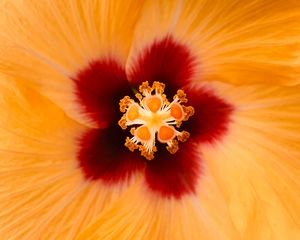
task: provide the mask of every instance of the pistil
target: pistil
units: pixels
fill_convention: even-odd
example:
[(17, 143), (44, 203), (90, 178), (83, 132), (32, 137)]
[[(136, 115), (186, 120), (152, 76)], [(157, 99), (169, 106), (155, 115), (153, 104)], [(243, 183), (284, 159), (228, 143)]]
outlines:
[(127, 127), (131, 127), (130, 131), (132, 138), (126, 137), (125, 145), (130, 151), (139, 150), (142, 156), (149, 160), (154, 159), (154, 153), (157, 152), (156, 140), (167, 145), (166, 148), (171, 154), (175, 154), (178, 151), (179, 147), (178, 141), (183, 142), (187, 141), (190, 135), (191, 134), (185, 131), (180, 131), (175, 129), (180, 127), (183, 121), (187, 121), (194, 113), (194, 107), (182, 105), (188, 102), (185, 92), (180, 89), (174, 97), (172, 102), (169, 101), (164, 93), (165, 85), (159, 82), (153, 82), (151, 87), (147, 81), (142, 83), (139, 88), (139, 92), (135, 95), (139, 102), (136, 102), (128, 96), (125, 96), (120, 102), (120, 111), (124, 114), (119, 121), (120, 127), (125, 130)]

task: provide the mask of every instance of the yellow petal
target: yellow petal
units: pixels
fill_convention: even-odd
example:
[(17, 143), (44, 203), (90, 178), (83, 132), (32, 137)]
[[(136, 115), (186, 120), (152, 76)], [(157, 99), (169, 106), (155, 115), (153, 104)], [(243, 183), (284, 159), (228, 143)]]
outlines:
[(143, 188), (144, 183), (140, 182), (133, 188), (125, 194), (108, 209), (99, 215), (98, 219), (94, 222), (84, 231), (80, 234), (78, 239), (83, 240), (114, 239), (144, 239), (177, 240), (188, 239), (192, 240), (205, 239), (218, 239), (220, 236), (218, 230), (211, 224), (210, 219), (203, 210), (201, 205), (194, 196), (187, 196), (180, 200), (163, 199), (153, 195)]
[(180, 200), (164, 199), (150, 195), (142, 184), (128, 192), (110, 208), (98, 216), (95, 221), (80, 235), (80, 239), (200, 239), (256, 239), (260, 240), (269, 239), (299, 239), (300, 207), (299, 201), (300, 191), (299, 181), (300, 171), (300, 86), (292, 87), (256, 85), (239, 87), (220, 83), (204, 83), (207, 88), (213, 88), (219, 96), (234, 104), (235, 108), (228, 134), (221, 142), (214, 145), (198, 146), (203, 158), (203, 174), (199, 181), (197, 192), (198, 197), (187, 196)]
[(149, 0), (144, 8), (143, 14), (136, 27), (134, 42), (128, 64), (130, 69), (133, 65), (138, 55), (155, 40), (159, 40), (169, 35), (173, 36), (178, 42), (187, 46), (198, 62), (198, 66), (195, 71), (194, 79), (198, 81), (222, 81), (235, 84), (258, 83), (292, 85), (300, 83), (300, 2), (292, 0), (273, 0), (259, 1), (255, 0), (245, 1), (234, 0), (198, 1), (182, 0), (163, 1)]
[[(207, 177), (212, 180), (219, 187), (198, 192), (201, 200), (207, 199), (205, 192), (213, 196), (222, 195), (221, 201), (226, 205), (232, 222), (241, 239), (298, 239), (300, 235), (300, 206), (299, 202), (300, 192), (299, 178), (300, 174), (300, 87), (271, 87), (261, 86), (235, 87), (228, 85), (214, 83), (213, 85), (220, 95), (227, 98), (231, 102), (236, 103), (236, 108), (228, 136), (223, 142), (215, 146), (201, 147), (207, 171), (211, 174)], [(207, 209), (214, 209), (214, 203), (206, 200)], [(202, 188), (207, 189), (209, 181), (203, 183)]]
[(71, 79), (77, 73), (94, 60), (112, 57), (124, 67), (131, 43), (134, 27), (139, 16), (142, 5), (139, 0), (103, 1), (76, 1), (72, 0), (62, 1), (41, 1), (37, 0), (21, 1), (15, 0), (11, 1), (1, 1), (0, 6), (0, 71), (12, 78), (29, 85), (49, 98), (65, 110), (68, 115), (85, 124), (94, 125), (83, 113), (82, 106), (78, 106), (73, 83)]
[(38, 94), (34, 90), (13, 83), (7, 84), (0, 82), (0, 107), (1, 111), (0, 120), (0, 231), (0, 239), (73, 239), (103, 210), (113, 203), (122, 193), (123, 186), (108, 187), (98, 182), (88, 182), (83, 179), (83, 175), (78, 165), (76, 158), (78, 138), (86, 128), (67, 117), (64, 112), (44, 97)]

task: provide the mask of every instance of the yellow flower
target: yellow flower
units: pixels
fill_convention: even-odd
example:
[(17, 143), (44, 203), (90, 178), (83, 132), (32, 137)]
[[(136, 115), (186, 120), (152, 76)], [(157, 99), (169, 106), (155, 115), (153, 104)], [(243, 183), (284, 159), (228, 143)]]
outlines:
[(299, 184), (300, 164), (300, 2), (291, 0), (251, 0), (179, 1), (98, 0), (76, 1), (1, 0), (0, 8), (0, 239), (156, 239), (160, 240), (203, 239), (300, 239), (300, 188)]

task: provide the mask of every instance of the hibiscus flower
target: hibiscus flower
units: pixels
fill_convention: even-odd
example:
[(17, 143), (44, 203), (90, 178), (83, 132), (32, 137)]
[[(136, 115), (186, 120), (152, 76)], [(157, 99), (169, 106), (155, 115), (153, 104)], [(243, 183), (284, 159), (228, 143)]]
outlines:
[(0, 172), (1, 176), (0, 195), (0, 236), (4, 239), (226, 239), (298, 239), (300, 235), (299, 173), (300, 147), (300, 90), (299, 79), (300, 3), (296, 1), (162, 1), (74, 1), (2, 0), (1, 4), (0, 25), (0, 104), (2, 111), (0, 118)]

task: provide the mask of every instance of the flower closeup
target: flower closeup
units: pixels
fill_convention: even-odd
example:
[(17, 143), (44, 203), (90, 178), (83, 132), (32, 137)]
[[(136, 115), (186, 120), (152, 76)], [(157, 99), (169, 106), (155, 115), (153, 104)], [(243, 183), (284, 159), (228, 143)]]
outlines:
[[(191, 54), (185, 46), (176, 42), (169, 35), (163, 39), (152, 43), (146, 52), (142, 51), (131, 73), (126, 72), (114, 59), (104, 60), (98, 60), (81, 69), (74, 78), (78, 100), (83, 107), (83, 111), (93, 119), (97, 127), (89, 129), (79, 137), (78, 153), (77, 158), (83, 174), (87, 179), (100, 180), (107, 184), (128, 182), (136, 173), (144, 175), (146, 186), (150, 191), (160, 195), (164, 198), (182, 198), (185, 194), (195, 192), (198, 179), (201, 172), (201, 161), (197, 155), (199, 143), (207, 143), (219, 140), (226, 134), (230, 120), (230, 116), (234, 107), (219, 97), (210, 90), (203, 87), (193, 87), (187, 82), (192, 76), (195, 63)], [(103, 84), (97, 79), (100, 75), (103, 82), (109, 82), (109, 84)], [(137, 103), (132, 99), (136, 97)], [(172, 65), (176, 63), (176, 69)]]
[[(158, 82), (154, 82), (151, 88), (147, 82), (143, 82), (139, 89), (144, 96), (144, 99), (141, 94), (137, 92), (136, 97), (140, 100), (140, 105), (134, 102), (130, 97), (126, 96), (120, 101), (120, 111), (125, 113), (119, 122), (120, 127), (125, 130), (127, 126), (141, 124), (141, 126), (136, 129), (132, 127), (130, 131), (133, 136), (131, 139), (127, 138), (125, 146), (129, 148), (129, 150), (133, 151), (138, 148), (141, 152), (141, 155), (151, 161), (154, 157), (153, 153), (157, 151), (155, 144), (156, 133), (157, 135), (157, 140), (161, 143), (167, 143), (167, 150), (174, 155), (178, 150), (178, 140), (185, 143), (190, 135), (187, 131), (178, 132), (172, 125), (180, 127), (183, 121), (187, 121), (194, 113), (194, 108), (190, 106), (188, 107), (181, 105), (181, 103), (187, 103), (186, 95), (183, 90), (178, 90), (171, 103), (167, 100), (166, 95), (163, 94), (165, 85)], [(155, 94), (151, 93), (155, 90)], [(142, 143), (139, 146), (138, 143)]]
[(178, 240), (221, 239), (296, 240), (300, 237), (300, 2), (292, 0), (232, 0), (195, 1), (181, 0), (160, 1), (118, 0), (66, 0), (62, 1), (14, 0), (0, 0), (0, 7), (0, 123), (0, 239), (89, 239), (118, 240), (129, 239)]

